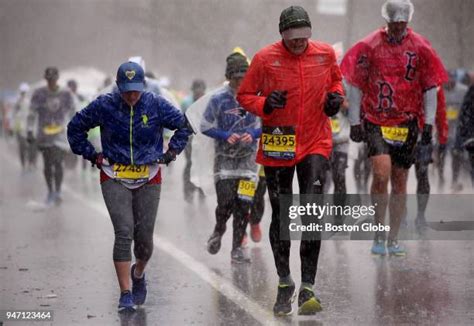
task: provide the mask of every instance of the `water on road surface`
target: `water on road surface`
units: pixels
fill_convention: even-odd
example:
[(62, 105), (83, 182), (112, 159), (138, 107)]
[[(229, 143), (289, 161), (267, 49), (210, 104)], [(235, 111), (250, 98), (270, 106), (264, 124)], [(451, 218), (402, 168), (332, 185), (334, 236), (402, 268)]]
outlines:
[[(253, 263), (241, 265), (230, 264), (231, 226), (230, 220), (219, 254), (212, 256), (207, 253), (205, 244), (214, 227), (215, 196), (200, 197), (197, 193), (192, 202), (185, 202), (182, 191), (183, 157), (164, 169), (163, 185), (154, 238), (155, 251), (147, 268), (148, 294), (146, 304), (132, 314), (117, 314), (119, 290), (112, 262), (113, 230), (100, 191), (97, 171), (67, 171), (62, 206), (48, 208), (43, 205), (46, 193), (41, 167), (30, 173), (22, 173), (16, 158), (15, 144), (0, 139), (0, 163), (3, 183), (0, 188), (0, 310), (51, 310), (55, 314), (52, 322), (4, 322), (5, 325), (238, 325), (282, 324), (303, 325), (392, 325), (396, 324), (449, 325), (474, 325), (474, 266), (472, 232), (470, 241), (404, 241), (409, 253), (405, 258), (370, 256), (371, 241), (323, 241), (314, 293), (322, 300), (323, 312), (305, 318), (296, 314), (286, 318), (275, 318), (272, 312), (278, 281), (268, 238), (271, 209), (268, 200), (262, 224), (263, 240), (257, 244), (250, 241), (247, 250)], [(292, 275), (299, 287), (299, 243), (293, 240), (291, 256)], [(411, 175), (409, 188), (413, 190), (415, 181)]]

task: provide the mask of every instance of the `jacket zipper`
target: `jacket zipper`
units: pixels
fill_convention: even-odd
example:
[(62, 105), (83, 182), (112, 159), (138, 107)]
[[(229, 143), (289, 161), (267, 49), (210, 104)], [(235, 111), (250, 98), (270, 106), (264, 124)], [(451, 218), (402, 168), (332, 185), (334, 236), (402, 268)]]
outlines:
[[(298, 119), (297, 128), (299, 128), (299, 134), (302, 135), (304, 131), (302, 130), (304, 129), (302, 124), (301, 121), (304, 112), (304, 102), (305, 86), (302, 67), (302, 61), (301, 57), (298, 57), (299, 76), (300, 78), (301, 91), (299, 107), (298, 114)], [(298, 138), (296, 144), (297, 148), (300, 142)], [(296, 147), (295, 149), (296, 153), (295, 154), (297, 153), (297, 149)], [(296, 129), (295, 131), (295, 136), (296, 134)], [(296, 154), (295, 157), (296, 159)]]
[(131, 164), (134, 165), (133, 152), (133, 114), (134, 116), (133, 106), (131, 106), (130, 117), (130, 150)]

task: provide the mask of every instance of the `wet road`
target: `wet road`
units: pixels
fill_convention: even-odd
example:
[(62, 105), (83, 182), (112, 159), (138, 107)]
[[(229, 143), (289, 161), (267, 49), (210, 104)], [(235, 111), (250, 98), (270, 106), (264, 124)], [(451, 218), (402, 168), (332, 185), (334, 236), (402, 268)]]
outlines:
[[(0, 191), (0, 310), (28, 310), (49, 309), (54, 312), (54, 322), (29, 324), (78, 325), (250, 325), (273, 324), (316, 325), (376, 325), (385, 324), (468, 325), (474, 323), (474, 276), (473, 241), (405, 241), (409, 253), (406, 258), (380, 258), (369, 255), (371, 241), (327, 241), (323, 243), (315, 289), (322, 301), (324, 310), (316, 316), (304, 317), (294, 315), (286, 319), (275, 319), (271, 312), (276, 294), (277, 279), (267, 235), (270, 209), (267, 202), (263, 223), (264, 236), (261, 243), (250, 243), (247, 249), (252, 260), (250, 265), (234, 265), (230, 263), (231, 232), (226, 233), (220, 252), (213, 257), (206, 252), (205, 243), (213, 228), (216, 197), (196, 198), (190, 204), (183, 200), (181, 176), (184, 158), (179, 158), (175, 165), (165, 169), (162, 194), (155, 231), (155, 251), (147, 270), (149, 293), (146, 304), (133, 315), (121, 315), (116, 312), (118, 288), (112, 263), (113, 230), (100, 194), (97, 172), (67, 171), (63, 205), (47, 209), (40, 205), (46, 194), (40, 169), (33, 173), (22, 174), (17, 161), (14, 143), (8, 144), (0, 139), (0, 158), (3, 182)], [(298, 242), (292, 242), (292, 276), (299, 286)], [(28, 324), (20, 322), (5, 322), (14, 325)]]

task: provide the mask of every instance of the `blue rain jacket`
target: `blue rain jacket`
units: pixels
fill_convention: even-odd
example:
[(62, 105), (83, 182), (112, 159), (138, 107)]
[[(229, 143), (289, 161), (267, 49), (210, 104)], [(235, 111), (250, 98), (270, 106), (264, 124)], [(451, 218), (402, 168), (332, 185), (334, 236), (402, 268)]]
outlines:
[(156, 163), (163, 155), (163, 129), (176, 130), (169, 143), (169, 148), (178, 154), (185, 148), (189, 136), (192, 132), (188, 127), (186, 119), (182, 113), (162, 97), (149, 92), (143, 92), (139, 100), (133, 108), (124, 102), (119, 93), (114, 92), (99, 96), (85, 108), (76, 114), (68, 124), (67, 133), (69, 143), (72, 150), (75, 154), (82, 155), (85, 159), (92, 160), (96, 154), (95, 148), (87, 139), (87, 131), (95, 127), (100, 126), (103, 155), (112, 163), (117, 163), (139, 165)]

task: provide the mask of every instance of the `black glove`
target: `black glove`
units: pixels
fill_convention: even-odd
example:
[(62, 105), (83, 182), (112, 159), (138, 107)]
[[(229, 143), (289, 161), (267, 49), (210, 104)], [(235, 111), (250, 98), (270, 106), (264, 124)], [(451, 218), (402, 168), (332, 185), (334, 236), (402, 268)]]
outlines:
[(470, 153), (474, 153), (474, 138), (469, 138), (469, 139), (465, 141), (463, 145), (464, 145), (464, 149)]
[(267, 97), (264, 104), (263, 112), (268, 115), (272, 113), (274, 109), (282, 109), (285, 107), (287, 99), (287, 91), (283, 91), (273, 90)]
[(363, 128), (361, 124), (357, 124), (359, 125), (354, 125), (350, 127), (350, 139), (355, 142), (358, 143), (364, 141), (365, 141), (365, 133)]
[(335, 115), (339, 112), (340, 107), (344, 101), (344, 97), (342, 96), (338, 93), (328, 93), (326, 99), (325, 105), (324, 106), (324, 110), (325, 114), (329, 117), (331, 117)]
[(426, 145), (431, 144), (432, 140), (432, 125), (426, 124), (425, 124), (422, 132), (421, 139), (421, 145)]
[(433, 145), (430, 143), (425, 145), (420, 143), (416, 146), (415, 151), (416, 161), (418, 164), (422, 164), (427, 165), (433, 162), (432, 156), (433, 150)]
[(102, 153), (95, 153), (91, 159), (90, 160), (92, 164), (92, 166), (96, 166), (99, 169), (101, 169), (102, 165), (103, 165), (104, 157)]
[(32, 131), (28, 131), (27, 134), (27, 135), (26, 139), (27, 143), (32, 144), (34, 142), (34, 138), (33, 133)]
[(169, 149), (158, 161), (159, 164), (165, 164), (168, 166), (169, 163), (175, 160), (176, 160), (176, 153), (173, 151)]

